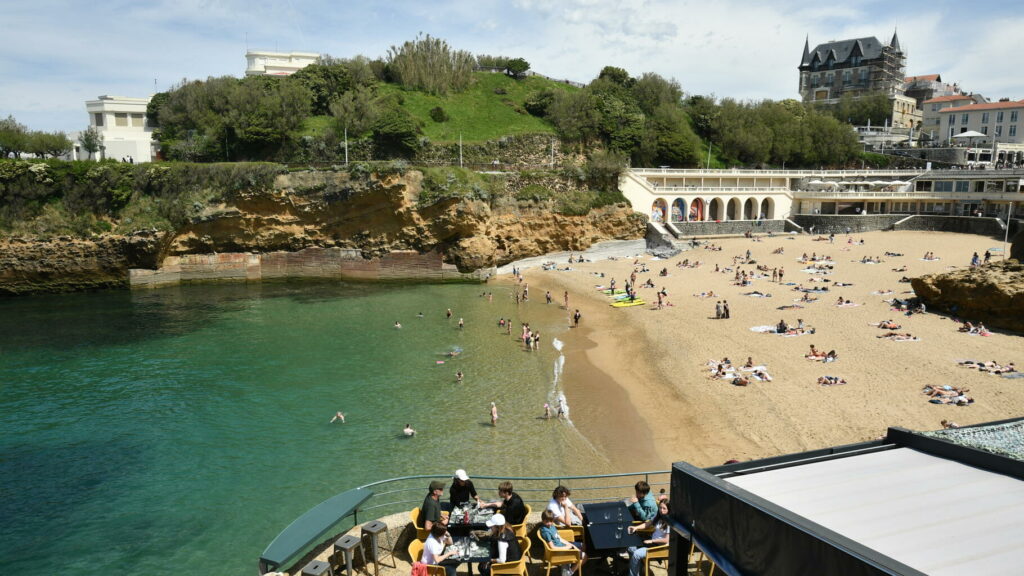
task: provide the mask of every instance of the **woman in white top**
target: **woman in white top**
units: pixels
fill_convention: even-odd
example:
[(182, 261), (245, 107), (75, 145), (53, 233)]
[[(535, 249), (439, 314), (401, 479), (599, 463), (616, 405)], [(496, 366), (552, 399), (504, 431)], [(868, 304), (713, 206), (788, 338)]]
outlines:
[(452, 545), (452, 539), (447, 533), (447, 526), (439, 522), (433, 524), (430, 535), (425, 539), (421, 560), (422, 564), (433, 565), (443, 565), (448, 576), (455, 576), (458, 563), (451, 563), (441, 564), (456, 552), (453, 548), (446, 552), (444, 551), (445, 547)]
[(642, 547), (629, 547), (627, 551), (630, 556), (630, 576), (638, 576), (647, 555), (647, 546), (656, 546), (667, 544), (669, 540), (668, 510), (668, 502), (663, 500), (659, 504), (659, 512), (656, 517), (640, 525), (631, 525), (626, 528), (629, 533), (633, 533), (639, 529), (653, 529), (650, 539), (644, 539)]
[(554, 489), (551, 500), (546, 508), (551, 511), (555, 517), (555, 524), (558, 526), (567, 527), (573, 525), (582, 525), (582, 514), (578, 508), (574, 506), (569, 498), (570, 492), (568, 488), (560, 485)]

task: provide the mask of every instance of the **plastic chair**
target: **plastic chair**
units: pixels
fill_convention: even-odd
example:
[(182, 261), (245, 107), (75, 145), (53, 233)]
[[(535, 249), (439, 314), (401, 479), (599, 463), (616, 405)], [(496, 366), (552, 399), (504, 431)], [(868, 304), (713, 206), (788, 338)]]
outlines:
[[(410, 557), (410, 565), (421, 561), (424, 544), (421, 540), (412, 540), (408, 546), (408, 553)], [(427, 569), (427, 573), (431, 576), (446, 576), (446, 571), (444, 567), (439, 565), (425, 565)]]
[(524, 505), (526, 513), (522, 523), (515, 525), (510, 525), (510, 527), (515, 533), (518, 538), (527, 538), (527, 530), (528, 518), (532, 511), (532, 507), (528, 504)]
[(669, 544), (658, 545), (660, 546), (647, 547), (647, 554), (644, 560), (644, 576), (650, 576), (650, 562), (653, 560), (667, 560), (669, 557)]
[(522, 554), (521, 558), (515, 562), (495, 563), (491, 564), (491, 575), (518, 576), (527, 576), (527, 571), (526, 562), (529, 557), (531, 542), (528, 538), (520, 537), (516, 537), (520, 546)]
[(416, 538), (421, 541), (424, 541), (429, 535), (429, 531), (425, 529), (421, 521), (420, 507), (416, 507), (410, 512), (410, 516), (413, 526), (416, 531)]
[[(578, 549), (574, 547), (567, 549), (553, 548), (549, 542), (541, 538), (544, 548), (544, 559), (546, 563), (546, 576), (550, 576), (551, 568), (557, 566), (562, 566), (571, 564), (575, 564), (580, 561), (582, 552)], [(573, 531), (568, 529), (558, 529), (559, 537), (564, 541), (572, 542), (574, 536)], [(581, 563), (578, 576), (582, 576), (583, 568)]]

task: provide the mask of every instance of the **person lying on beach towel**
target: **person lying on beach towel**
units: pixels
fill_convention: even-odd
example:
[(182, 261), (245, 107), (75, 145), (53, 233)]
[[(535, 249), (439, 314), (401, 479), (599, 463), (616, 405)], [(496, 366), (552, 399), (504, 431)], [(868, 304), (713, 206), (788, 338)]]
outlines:
[(903, 255), (905, 254), (886, 251), (884, 256), (891, 257), (900, 257), (905, 256)]
[(920, 339), (911, 335), (910, 333), (905, 333), (889, 332), (889, 333), (881, 335), (876, 336), (876, 338), (883, 338), (888, 339), (894, 341), (919, 341)]
[(925, 385), (922, 391), (925, 395), (929, 397), (929, 402), (935, 404), (951, 404), (961, 406), (966, 406), (974, 403), (974, 399), (965, 394), (970, 390), (957, 387), (949, 386), (939, 386)]
[(804, 308), (804, 306), (797, 304), (793, 304), (789, 305), (784, 305), (777, 308), (779, 310), (805, 309)]
[(848, 383), (845, 379), (838, 377), (825, 375), (818, 378), (817, 383), (822, 386), (827, 386), (844, 385)]
[(908, 269), (906, 265), (900, 267), (890, 269), (894, 272), (906, 272)]
[(836, 281), (835, 283), (834, 281), (834, 286), (843, 287), (851, 287), (855, 285), (853, 283), (849, 283)]
[(769, 298), (773, 296), (769, 293), (763, 293), (759, 291), (754, 291), (743, 294), (750, 297), (765, 298)]
[(879, 295), (884, 296), (891, 295), (895, 292), (894, 291), (889, 289), (885, 289), (881, 290), (877, 290), (870, 293), (873, 295)]

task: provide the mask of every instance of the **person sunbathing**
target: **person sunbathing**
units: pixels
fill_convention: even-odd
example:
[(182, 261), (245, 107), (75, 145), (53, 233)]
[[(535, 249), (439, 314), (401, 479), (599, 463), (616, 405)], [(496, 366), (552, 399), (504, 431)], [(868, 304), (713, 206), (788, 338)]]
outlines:
[(890, 330), (897, 330), (901, 329), (901, 325), (897, 324), (890, 319), (879, 323), (878, 326), (880, 328)]
[(909, 269), (905, 265), (898, 268), (893, 268), (892, 271), (897, 272), (905, 272)]
[(743, 376), (739, 376), (732, 379), (732, 384), (738, 386), (747, 386), (750, 380)]
[(753, 375), (762, 381), (766, 381), (768, 382), (772, 381), (772, 377), (763, 370), (754, 370)]
[(825, 356), (823, 361), (826, 362), (833, 362), (837, 360), (838, 359), (838, 355), (835, 350), (830, 350)]
[(968, 333), (975, 333), (976, 329), (972, 323), (966, 320), (958, 329), (959, 332)]
[(829, 376), (825, 375), (818, 378), (818, 384), (826, 386), (845, 384), (847, 383), (845, 379), (833, 376)]
[(771, 253), (773, 254), (784, 254), (784, 248), (782, 247), (780, 247), (778, 248)]
[(811, 344), (809, 353), (805, 355), (806, 358), (811, 359), (818, 359), (823, 358), (827, 355), (822, 351), (816, 349), (814, 344)]

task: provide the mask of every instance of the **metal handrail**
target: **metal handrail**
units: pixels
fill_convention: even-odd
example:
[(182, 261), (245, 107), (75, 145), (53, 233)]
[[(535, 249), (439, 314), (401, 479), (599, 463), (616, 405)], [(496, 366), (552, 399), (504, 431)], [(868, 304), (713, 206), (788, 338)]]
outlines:
[[(641, 477), (651, 486), (652, 492), (669, 485), (668, 479), (652, 482), (652, 477), (671, 475), (671, 470), (657, 470), (621, 473), (588, 475), (535, 476), (507, 476), (473, 475), (478, 494), (488, 490), (496, 490), (499, 482), (506, 481), (527, 484), (515, 486), (515, 491), (525, 498), (523, 502), (546, 505), (555, 486), (569, 484), (575, 494), (582, 495), (574, 499), (578, 503), (604, 501), (622, 497), (625, 490), (633, 488), (633, 484), (609, 483), (590, 484), (591, 481), (631, 477)], [(339, 518), (324, 530), (332, 529), (341, 534), (359, 523), (410, 510), (422, 503), (429, 482), (435, 480), (451, 480), (451, 474), (424, 474), (397, 477), (370, 482), (352, 490), (372, 491), (372, 496), (347, 515)], [(322, 543), (309, 542), (303, 547), (295, 550), (287, 562), (292, 562)], [(271, 567), (261, 560), (260, 569), (261, 574)], [(546, 487), (535, 486), (530, 483), (546, 483)]]

